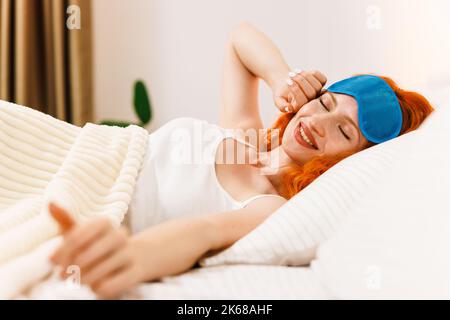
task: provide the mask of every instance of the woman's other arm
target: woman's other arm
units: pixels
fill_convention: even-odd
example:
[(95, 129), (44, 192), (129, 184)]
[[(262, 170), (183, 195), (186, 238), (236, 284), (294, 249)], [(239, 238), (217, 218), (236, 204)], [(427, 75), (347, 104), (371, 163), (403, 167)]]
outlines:
[[(77, 265), (81, 271), (81, 282), (90, 286), (100, 297), (111, 298), (116, 296), (140, 282), (155, 280), (165, 276), (176, 275), (192, 268), (201, 258), (218, 252), (230, 246), (255, 228), (287, 201), (277, 197), (263, 197), (253, 201), (244, 208), (232, 211), (171, 220), (149, 228), (138, 234), (130, 237), (121, 229), (117, 230), (105, 219), (99, 219), (93, 220), (83, 225), (76, 225), (65, 232), (63, 245), (55, 252), (52, 258), (53, 262), (61, 266), (63, 270), (67, 270), (68, 266)], [(66, 213), (57, 213), (52, 215), (63, 225), (71, 217)], [(50, 210), (62, 210), (54, 208)]]
[(142, 264), (144, 268), (143, 280), (147, 281), (160, 278), (164, 276), (178, 274), (191, 268), (203, 257), (223, 250), (231, 245), (254, 229), (288, 200), (277, 197), (263, 197), (253, 201), (243, 209), (172, 220), (150, 228), (134, 236), (130, 240), (142, 255)]
[(259, 79), (264, 80), (273, 91), (279, 83), (284, 82), (290, 69), (276, 45), (264, 34), (248, 22), (240, 22), (230, 33), (226, 48), (222, 77), (222, 102), (220, 120), (220, 125), (226, 128), (240, 128), (245, 130), (250, 128), (257, 129), (263, 128), (259, 111), (258, 94)]

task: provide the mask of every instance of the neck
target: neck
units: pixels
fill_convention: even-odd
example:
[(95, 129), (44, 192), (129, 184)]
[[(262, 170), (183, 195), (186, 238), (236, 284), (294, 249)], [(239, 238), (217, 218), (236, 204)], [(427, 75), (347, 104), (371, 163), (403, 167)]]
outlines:
[(259, 159), (257, 166), (260, 170), (260, 174), (265, 175), (274, 188), (277, 190), (278, 194), (283, 195), (284, 193), (284, 189), (282, 181), (283, 172), (286, 167), (290, 164), (292, 164), (292, 161), (281, 146), (279, 146), (271, 151), (265, 152), (259, 152)]

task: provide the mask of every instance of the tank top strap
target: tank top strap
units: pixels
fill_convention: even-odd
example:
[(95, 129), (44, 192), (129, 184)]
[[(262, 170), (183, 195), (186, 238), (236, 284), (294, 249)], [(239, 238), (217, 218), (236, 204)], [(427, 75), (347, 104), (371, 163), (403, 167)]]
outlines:
[(248, 146), (256, 149), (256, 146), (253, 145), (247, 142), (243, 139), (239, 137), (234, 134), (233, 129), (224, 129), (224, 137), (223, 135), (222, 139), (232, 138), (241, 143)]
[(249, 204), (251, 202), (257, 199), (264, 197), (270, 197), (270, 196), (274, 197), (278, 197), (283, 199), (286, 200), (285, 198), (279, 195), (271, 194), (259, 194), (261, 195), (256, 195), (248, 199), (241, 202), (240, 203), (241, 208), (243, 208)]

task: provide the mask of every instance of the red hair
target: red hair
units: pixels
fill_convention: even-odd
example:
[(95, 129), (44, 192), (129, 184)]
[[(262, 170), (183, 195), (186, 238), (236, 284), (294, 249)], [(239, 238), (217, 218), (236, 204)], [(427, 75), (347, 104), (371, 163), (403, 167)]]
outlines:
[[(357, 152), (347, 152), (332, 156), (318, 156), (313, 158), (303, 165), (293, 164), (288, 165), (283, 171), (282, 181), (283, 180), (281, 195), (286, 198), (289, 199), (301, 191), (323, 173), (340, 161)], [(395, 93), (399, 101), (403, 117), (403, 123), (400, 135), (407, 133), (418, 128), (428, 115), (432, 113), (434, 109), (425, 97), (416, 92), (402, 90), (393, 80), (387, 77), (381, 76), (389, 85)], [(274, 130), (279, 130), (278, 135), (279, 142), (278, 145), (281, 145), (282, 138), (285, 130), (289, 122), (296, 115), (293, 113), (283, 113), (267, 131), (267, 150), (271, 150), (271, 143), (270, 139), (271, 135)], [(370, 141), (364, 148), (369, 148), (375, 144)]]

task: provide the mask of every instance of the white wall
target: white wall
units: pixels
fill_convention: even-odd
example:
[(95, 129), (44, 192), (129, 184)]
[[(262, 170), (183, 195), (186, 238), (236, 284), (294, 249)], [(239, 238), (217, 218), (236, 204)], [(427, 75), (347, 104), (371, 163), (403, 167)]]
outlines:
[[(134, 115), (131, 107), (133, 82), (139, 78), (143, 79), (149, 88), (154, 108), (154, 119), (149, 129), (154, 130), (172, 118), (182, 116), (191, 116), (214, 122), (218, 120), (221, 69), (226, 38), (231, 28), (240, 21), (247, 20), (254, 24), (269, 36), (280, 48), (290, 66), (305, 69), (318, 69), (324, 72), (331, 82), (354, 73), (373, 72), (390, 76), (407, 89), (421, 88), (428, 83), (450, 83), (450, 66), (447, 61), (450, 56), (450, 43), (448, 39), (450, 24), (446, 19), (450, 12), (450, 4), (444, 0), (342, 0), (338, 1), (328, 0), (245, 0), (94, 0), (94, 42), (96, 119), (115, 118), (123, 120), (134, 120)], [(261, 82), (260, 100), (263, 119), (268, 126), (276, 117), (277, 111), (273, 105), (270, 90)], [(380, 19), (376, 20), (378, 10)]]

